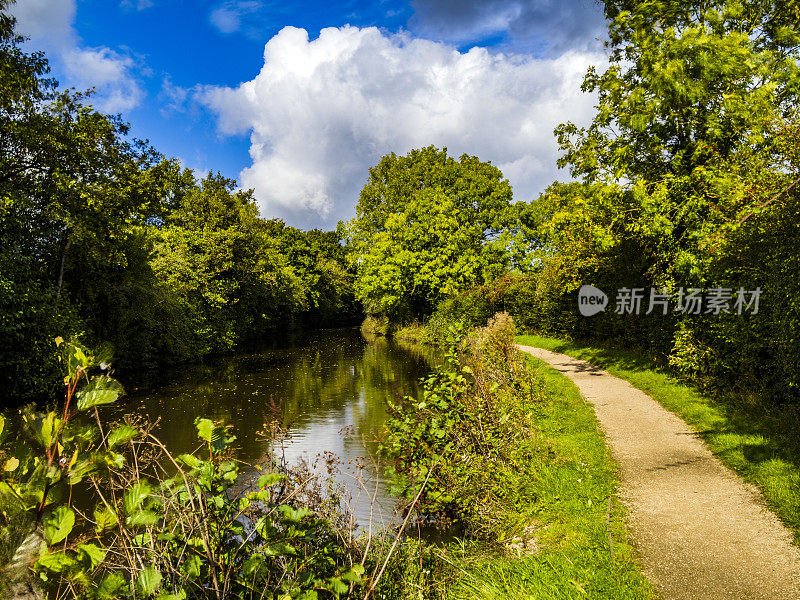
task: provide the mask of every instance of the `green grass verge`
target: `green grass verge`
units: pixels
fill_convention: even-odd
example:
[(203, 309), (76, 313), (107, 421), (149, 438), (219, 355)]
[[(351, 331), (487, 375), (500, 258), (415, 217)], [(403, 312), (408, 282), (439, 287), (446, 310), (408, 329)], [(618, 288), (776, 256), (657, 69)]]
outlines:
[[(593, 409), (586, 403), (570, 380), (542, 362), (529, 357), (544, 387), (543, 400), (525, 409), (541, 439), (530, 441), (539, 449), (533, 456), (524, 443), (520, 448), (520, 466), (518, 474), (509, 481), (507, 499), (521, 522), (531, 524), (538, 550), (530, 552), (512, 550), (503, 556), (495, 552), (483, 551), (476, 545), (467, 545), (454, 556), (459, 579), (446, 593), (452, 599), (534, 599), (541, 600), (583, 598), (624, 600), (653, 598), (651, 588), (633, 557), (633, 550), (627, 542), (622, 518), (624, 510), (614, 495), (617, 483), (616, 468), (597, 425)], [(610, 513), (608, 497), (612, 498)]]
[(760, 488), (768, 505), (793, 532), (795, 543), (800, 545), (800, 411), (795, 406), (779, 406), (754, 394), (733, 393), (712, 398), (677, 380), (651, 360), (636, 353), (613, 349), (584, 346), (573, 342), (537, 336), (518, 336), (517, 343), (543, 348), (588, 361), (627, 381), (650, 395), (666, 408), (682, 418), (703, 437), (714, 454), (746, 480)]

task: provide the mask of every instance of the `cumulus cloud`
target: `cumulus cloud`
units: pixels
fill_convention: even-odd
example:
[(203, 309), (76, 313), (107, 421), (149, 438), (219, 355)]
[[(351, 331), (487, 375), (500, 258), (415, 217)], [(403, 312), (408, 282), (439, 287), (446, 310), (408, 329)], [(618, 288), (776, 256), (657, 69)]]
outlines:
[(133, 73), (137, 65), (133, 57), (106, 47), (84, 47), (74, 28), (76, 0), (25, 0), (11, 5), (11, 13), (17, 20), (16, 31), (30, 37), (30, 43), (36, 48), (45, 50), (64, 84), (81, 89), (95, 87), (98, 93), (92, 101), (100, 110), (113, 113), (127, 111), (137, 106), (145, 94)]
[(465, 43), (497, 35), (508, 36), (512, 46), (536, 47), (550, 53), (560, 53), (569, 49), (600, 49), (598, 38), (604, 37), (606, 27), (601, 3), (594, 0), (412, 0), (412, 6), (415, 12), (409, 23), (412, 30), (422, 36), (443, 41)]
[(279, 216), (296, 225), (330, 226), (338, 219), (349, 218), (369, 168), (388, 152), (402, 153), (431, 144), (447, 148), (453, 157), (465, 152), (496, 164), (510, 180), (517, 199), (530, 200), (556, 178), (557, 147), (552, 131), (561, 121), (588, 122), (594, 99), (578, 89), (588, 65), (604, 62), (599, 54), (568, 52), (552, 60), (496, 54), (477, 47), (463, 53), (448, 45), (409, 37), (405, 34), (387, 35), (375, 28), (323, 28), (318, 38), (310, 42), (306, 30), (286, 26), (265, 45), (263, 69), (255, 78), (236, 87), (202, 87), (195, 99), (216, 113), (221, 134), (249, 134), (252, 165), (241, 171), (240, 185), (254, 188), (264, 216)]

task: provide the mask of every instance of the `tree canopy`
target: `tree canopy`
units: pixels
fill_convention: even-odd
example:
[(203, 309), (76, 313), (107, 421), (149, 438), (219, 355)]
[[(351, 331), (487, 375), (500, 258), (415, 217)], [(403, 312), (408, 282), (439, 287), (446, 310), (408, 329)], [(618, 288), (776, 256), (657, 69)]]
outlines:
[(465, 154), (458, 160), (448, 156), (447, 150), (430, 147), (410, 151), (406, 156), (386, 155), (370, 172), (369, 180), (362, 190), (356, 208), (357, 216), (349, 224), (350, 243), (358, 270), (355, 292), (369, 312), (404, 319), (428, 315), (438, 301), (486, 281), (503, 271), (508, 262), (501, 233), (514, 223), (515, 216), (510, 185), (497, 167)]
[(130, 127), (117, 116), (106, 115), (91, 107), (91, 94), (62, 89), (48, 76), (49, 66), (43, 53), (26, 53), (4, 0), (0, 0), (0, 324), (0, 393), (20, 401), (47, 395), (60, 384), (52, 347), (54, 337), (81, 336), (87, 344), (109, 343), (121, 367), (152, 366), (233, 350), (243, 342), (294, 326), (353, 323), (359, 313), (338, 232), (303, 232), (260, 217), (252, 191), (238, 190), (235, 181), (213, 172), (198, 181), (193, 172), (130, 135)]

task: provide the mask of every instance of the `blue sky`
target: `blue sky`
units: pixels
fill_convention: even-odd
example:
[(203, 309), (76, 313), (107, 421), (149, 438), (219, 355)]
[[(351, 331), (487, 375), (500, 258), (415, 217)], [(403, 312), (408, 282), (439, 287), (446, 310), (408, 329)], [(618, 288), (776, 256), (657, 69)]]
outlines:
[(137, 137), (149, 139), (156, 148), (197, 171), (218, 170), (255, 191), (263, 217), (278, 216), (297, 226), (333, 228), (337, 220), (349, 218), (369, 169), (382, 155), (427, 145), (447, 146), (452, 154), (470, 153), (499, 166), (511, 182), (517, 199), (532, 200), (550, 181), (567, 176), (556, 171), (553, 126), (567, 120), (583, 124), (591, 117), (593, 101), (578, 90), (587, 66), (604, 64), (602, 7), (591, 1), (447, 0), (304, 2), (255, 0), (20, 0), (12, 7), (20, 33), (30, 36), (30, 47), (46, 50), (56, 76), (63, 85), (98, 89), (94, 102), (102, 110), (122, 113)]

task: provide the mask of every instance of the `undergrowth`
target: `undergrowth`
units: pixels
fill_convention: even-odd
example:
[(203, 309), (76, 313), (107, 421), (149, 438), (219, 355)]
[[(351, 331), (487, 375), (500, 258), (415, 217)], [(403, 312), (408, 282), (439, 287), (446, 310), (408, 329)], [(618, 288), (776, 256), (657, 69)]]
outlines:
[(626, 541), (622, 521), (623, 509), (616, 499), (616, 471), (592, 411), (571, 382), (542, 363), (519, 354), (513, 346), (514, 325), (509, 315), (502, 313), (464, 339), (455, 328), (450, 331), (444, 366), (426, 380), (422, 399), (407, 398), (390, 421), (384, 451), (394, 462), (398, 492), (407, 499), (416, 498), (420, 518), (447, 526), (458, 521), (466, 535), (434, 550), (432, 563), (440, 566), (439, 580), (429, 580), (419, 588), (427, 598), (621, 598), (640, 599), (653, 597)]

